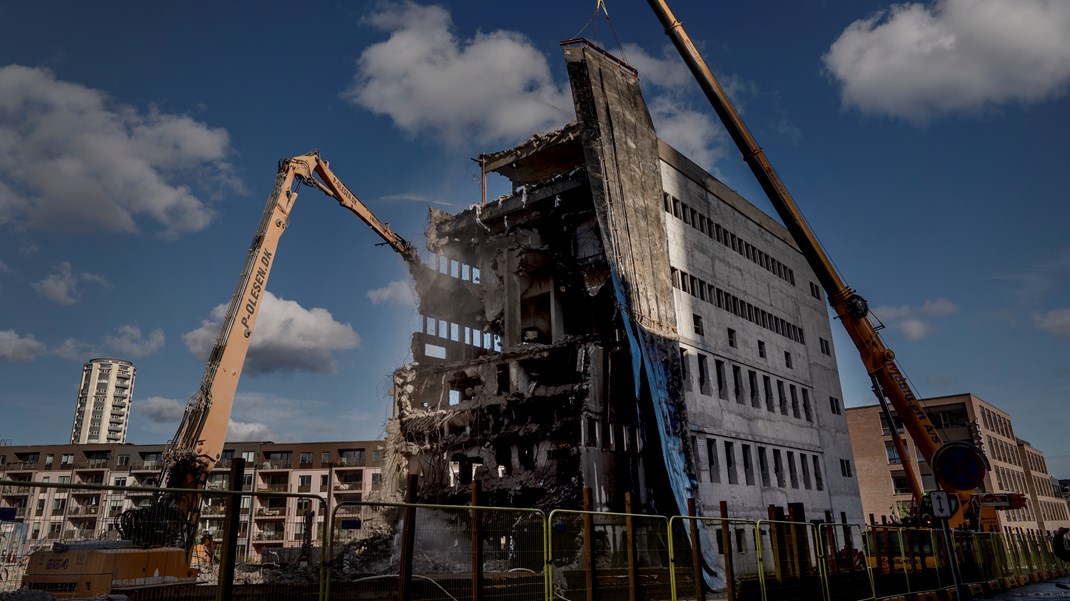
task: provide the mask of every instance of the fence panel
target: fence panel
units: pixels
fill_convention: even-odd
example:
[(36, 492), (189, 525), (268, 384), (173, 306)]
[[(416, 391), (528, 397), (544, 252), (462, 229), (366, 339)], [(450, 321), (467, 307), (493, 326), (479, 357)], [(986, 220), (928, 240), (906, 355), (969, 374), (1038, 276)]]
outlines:
[(670, 521), (675, 594), (677, 599), (695, 599), (697, 594), (694, 564), (696, 556), (701, 565), (703, 554), (693, 546), (693, 539), (697, 538), (699, 544), (710, 544), (714, 546), (713, 553), (706, 552), (705, 557), (716, 556), (719, 563), (705, 568), (712, 571), (714, 579), (723, 585), (715, 587), (714, 598), (725, 598), (737, 600), (764, 599), (763, 569), (760, 556), (757, 523), (749, 520), (684, 516), (674, 516)]
[(630, 590), (634, 591), (636, 599), (668, 598), (671, 594), (671, 576), (669, 558), (668, 519), (664, 517), (639, 514), (555, 510), (549, 514), (549, 548), (552, 570), (550, 575), (553, 596), (573, 601), (610, 598), (628, 600)]
[(330, 552), (329, 598), (333, 600), (356, 599), (396, 599), (402, 590), (412, 600), (543, 601), (546, 592), (545, 547), (545, 516), (537, 510), (460, 506), (347, 502), (335, 507)]
[(876, 593), (872, 570), (868, 562), (866, 526), (862, 524), (842, 524), (826, 523), (819, 524), (817, 530), (821, 548), (821, 566), (823, 567), (828, 599), (832, 601), (849, 601), (874, 597)]
[[(155, 502), (169, 494), (189, 491), (101, 484), (75, 470), (75, 475), (82, 483), (4, 482), (0, 490), (0, 504), (15, 509), (17, 522), (0, 524), (0, 592), (22, 588), (24, 573), (31, 573), (25, 585), (54, 593), (58, 597), (85, 597), (117, 592), (133, 600), (150, 601), (157, 599), (201, 601), (216, 598), (218, 586), (240, 586), (242, 593), (260, 599), (315, 599), (321, 596), (322, 582), (320, 561), (322, 542), (317, 527), (326, 517), (324, 498), (281, 492), (246, 493), (215, 490), (204, 491), (196, 532), (189, 525), (188, 517)], [(233, 581), (222, 582), (220, 561), (229, 545), (235, 545), (236, 565)], [(144, 547), (120, 537), (120, 523), (142, 534)], [(236, 521), (237, 538), (229, 542), (224, 526), (230, 517)], [(232, 506), (238, 509), (232, 516), (227, 510)]]
[(767, 599), (824, 600), (827, 596), (827, 588), (823, 578), (822, 557), (820, 536), (814, 523), (774, 520), (759, 520), (757, 524), (758, 532), (757, 545), (764, 575), (765, 593)]

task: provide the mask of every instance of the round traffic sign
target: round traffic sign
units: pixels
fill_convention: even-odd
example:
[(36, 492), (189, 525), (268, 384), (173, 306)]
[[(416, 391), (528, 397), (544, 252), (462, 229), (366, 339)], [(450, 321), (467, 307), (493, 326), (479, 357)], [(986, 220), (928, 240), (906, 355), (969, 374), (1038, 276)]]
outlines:
[(932, 458), (931, 463), (934, 474), (944, 488), (959, 491), (971, 491), (977, 489), (983, 482), (989, 466), (987, 460), (981, 451), (973, 444), (963, 441), (946, 442), (938, 448)]

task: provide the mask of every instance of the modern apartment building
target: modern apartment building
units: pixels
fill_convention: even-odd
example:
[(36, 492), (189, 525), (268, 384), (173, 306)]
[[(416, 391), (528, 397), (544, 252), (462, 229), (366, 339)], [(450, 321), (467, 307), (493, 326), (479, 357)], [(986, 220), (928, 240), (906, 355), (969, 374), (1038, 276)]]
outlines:
[[(366, 500), (382, 490), (383, 445), (379, 440), (311, 443), (229, 442), (209, 477), (199, 530), (214, 534), (221, 530), (225, 516), (225, 497), (211, 495), (209, 491), (227, 488), (232, 461), (240, 457), (246, 461), (242, 489), (253, 494), (241, 498), (239, 532), (239, 555), (258, 562), (269, 551), (277, 555), (279, 548), (301, 547), (308, 524), (305, 510), (312, 510), (310, 538), (318, 546), (326, 511), (344, 502)], [(165, 445), (78, 445), (0, 446), (0, 479), (20, 482), (0, 489), (0, 507), (13, 507), (25, 538), (19, 543), (22, 549), (64, 540), (82, 540), (116, 537), (115, 519), (122, 511), (150, 503), (154, 492), (141, 490), (110, 490), (78, 489), (77, 485), (107, 485), (127, 488), (158, 487)], [(70, 489), (43, 488), (34, 483), (56, 483), (76, 486)], [(310, 493), (308, 498), (274, 496), (270, 493)], [(325, 506), (312, 497), (325, 498)]]
[(425, 327), (413, 337), (414, 362), (395, 372), (395, 419), (410, 471), (421, 475), (421, 497), (463, 502), (474, 479), (492, 504), (579, 508), (583, 489), (590, 488), (595, 510), (623, 511), (627, 492), (634, 510), (676, 514), (686, 511), (686, 499), (697, 499), (702, 515), (717, 516), (719, 501), (727, 501), (732, 517), (768, 519), (770, 507), (806, 519), (861, 521), (862, 514), (824, 294), (787, 230), (656, 136), (633, 71), (590, 46), (565, 48), (578, 121), (516, 147), (482, 157), (484, 169), (510, 179), (513, 193), (454, 214), (433, 212), (427, 242), (437, 260), (416, 280)]
[(79, 389), (70, 440), (71, 444), (125, 443), (127, 433), (136, 371), (132, 363), (121, 359), (109, 358), (95, 358), (85, 364)]
[[(1043, 453), (1015, 436), (1011, 417), (1008, 413), (970, 393), (924, 399), (922, 405), (945, 441), (971, 441), (980, 447), (990, 463), (990, 469), (984, 481), (984, 492), (1017, 492), (1026, 494), (1030, 500), (1026, 508), (998, 511), (999, 527), (1044, 532), (1070, 526), (1070, 512), (1053, 479), (1048, 473)], [(931, 491), (937, 487), (931, 468), (919, 453), (893, 411), (893, 425), (887, 423), (878, 405), (848, 408), (847, 417), (857, 470), (864, 512), (874, 520), (893, 519), (908, 514), (911, 502), (909, 483), (903, 465), (905, 460), (921, 478), (924, 490)], [(892, 425), (902, 435), (908, 457), (898, 456), (892, 441)]]

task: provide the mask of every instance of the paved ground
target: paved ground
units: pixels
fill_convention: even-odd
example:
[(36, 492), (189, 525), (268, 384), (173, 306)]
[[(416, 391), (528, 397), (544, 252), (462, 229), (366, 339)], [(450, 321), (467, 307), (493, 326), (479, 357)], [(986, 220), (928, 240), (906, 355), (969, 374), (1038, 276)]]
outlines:
[[(1061, 578), (1046, 582), (1029, 585), (1024, 587), (1013, 589), (1009, 591), (987, 599), (1003, 601), (1070, 601), (1070, 578)], [(1065, 585), (1067, 589), (1059, 588), (1058, 584)]]

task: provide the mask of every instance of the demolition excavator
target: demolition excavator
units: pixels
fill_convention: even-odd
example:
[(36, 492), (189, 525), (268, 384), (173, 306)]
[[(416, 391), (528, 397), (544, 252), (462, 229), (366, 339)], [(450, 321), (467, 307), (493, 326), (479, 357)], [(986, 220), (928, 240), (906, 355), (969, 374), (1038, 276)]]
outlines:
[(51, 592), (58, 597), (92, 597), (116, 591), (190, 583), (197, 581), (197, 570), (190, 567), (202, 498), (211, 471), (221, 456), (234, 399), (281, 236), (287, 226), (300, 184), (316, 188), (356, 215), (411, 265), (418, 260), (416, 248), (380, 221), (333, 172), (316, 150), (280, 161), (273, 192), (269, 198), (198, 389), (188, 403), (176, 434), (165, 450), (159, 484), (163, 488), (148, 506), (131, 509), (117, 516), (116, 525), (122, 541), (61, 544), (32, 554), (22, 583), (24, 587)]
[[(994, 509), (975, 492), (982, 484), (989, 466), (984, 454), (970, 442), (944, 440), (899, 367), (893, 351), (885, 344), (872, 320), (866, 300), (844, 282), (777, 174), (692, 42), (664, 0), (647, 0), (666, 32), (724, 125), (823, 288), (838, 319), (856, 346), (873, 386), (908, 478), (913, 498), (912, 515), (905, 521), (916, 526), (931, 526), (934, 514), (941, 518), (947, 514), (950, 527), (963, 527), (979, 530)], [(893, 424), (892, 409), (896, 413), (920, 454), (931, 467), (940, 486), (949, 496), (945, 507), (933, 507), (932, 495), (924, 490), (920, 479), (911, 467), (905, 447)], [(1024, 507), (1026, 499), (1022, 494), (1001, 495), (1006, 499), (1003, 509)]]

